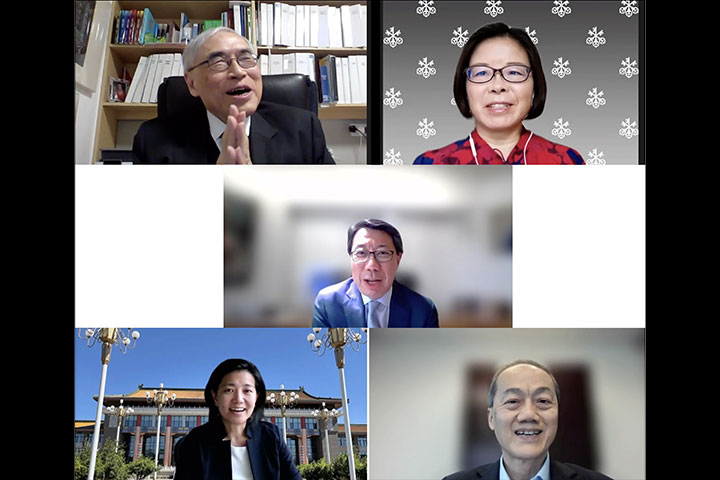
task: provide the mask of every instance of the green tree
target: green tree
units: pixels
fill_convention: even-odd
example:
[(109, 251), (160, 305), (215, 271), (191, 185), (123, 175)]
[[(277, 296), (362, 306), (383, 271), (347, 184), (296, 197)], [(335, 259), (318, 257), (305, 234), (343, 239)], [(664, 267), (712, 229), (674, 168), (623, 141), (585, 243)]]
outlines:
[(144, 456), (140, 456), (137, 460), (128, 464), (127, 469), (128, 473), (133, 476), (136, 480), (140, 480), (143, 478), (148, 476), (156, 471), (160, 469), (160, 467), (156, 467), (153, 459)]
[[(124, 451), (121, 445), (115, 453), (115, 442), (105, 442), (97, 453), (96, 457), (94, 477), (95, 480), (126, 480), (128, 476), (127, 469), (124, 458)], [(91, 453), (91, 447), (87, 446), (75, 456), (75, 461), (74, 476), (75, 480), (82, 480), (87, 479), (89, 472), (89, 468)]]

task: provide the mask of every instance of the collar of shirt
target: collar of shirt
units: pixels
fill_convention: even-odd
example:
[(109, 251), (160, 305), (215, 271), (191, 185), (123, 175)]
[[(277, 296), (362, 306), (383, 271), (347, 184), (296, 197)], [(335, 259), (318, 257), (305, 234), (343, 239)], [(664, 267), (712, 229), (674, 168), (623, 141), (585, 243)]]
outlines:
[[(523, 158), (525, 147), (528, 143), (531, 132), (523, 126), (521, 131), (521, 135), (518, 141), (511, 151), (507, 158), (503, 158), (502, 154), (491, 147), (479, 134), (476, 129), (473, 129), (468, 140), (468, 149), (470, 141), (474, 141), (474, 145), (477, 153), (477, 160), (479, 164), (488, 164), (492, 163), (509, 164), (518, 164), (523, 162)], [(470, 160), (473, 164), (475, 160), (471, 152)]]
[[(226, 128), (226, 123), (221, 120), (209, 111), (206, 110), (211, 134), (219, 150), (221, 150), (222, 142), (221, 136), (224, 132)], [(250, 134), (251, 116), (246, 118), (245, 127), (245, 131), (248, 138)]]
[[(381, 298), (375, 299), (386, 307), (383, 311), (382, 314), (381, 324), (386, 327), (387, 327), (389, 320), (389, 309), (392, 293), (392, 286)], [(361, 294), (364, 306), (373, 300), (363, 294)]]
[[(551, 480), (550, 476), (550, 472), (549, 453), (548, 453), (544, 462), (540, 469), (535, 475), (530, 477), (530, 480)], [(503, 458), (501, 455), (500, 464), (499, 480), (511, 480), (504, 466)]]

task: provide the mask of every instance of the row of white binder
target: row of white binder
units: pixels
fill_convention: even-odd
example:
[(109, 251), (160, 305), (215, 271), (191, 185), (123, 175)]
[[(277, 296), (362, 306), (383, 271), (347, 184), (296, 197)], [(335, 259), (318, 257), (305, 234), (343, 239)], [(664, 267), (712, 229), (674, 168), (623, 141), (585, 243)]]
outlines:
[(366, 47), (367, 13), (367, 5), (343, 5), (338, 7), (325, 5), (290, 5), (285, 3), (277, 2), (273, 3), (261, 3), (258, 12), (258, 45), (265, 46), (328, 48)]

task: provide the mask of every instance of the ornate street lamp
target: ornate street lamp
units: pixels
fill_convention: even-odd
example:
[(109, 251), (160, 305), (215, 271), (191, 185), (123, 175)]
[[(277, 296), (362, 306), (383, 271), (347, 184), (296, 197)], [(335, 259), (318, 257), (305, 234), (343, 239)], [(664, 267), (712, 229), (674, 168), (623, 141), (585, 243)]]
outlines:
[(156, 470), (154, 474), (154, 479), (157, 479), (157, 471), (160, 443), (160, 431), (162, 408), (166, 405), (173, 406), (176, 395), (174, 392), (170, 396), (168, 391), (163, 389), (163, 382), (159, 385), (161, 390), (154, 389), (152, 397), (146, 390), (146, 403), (156, 405), (158, 414), (157, 425), (157, 432), (155, 450), (155, 462)]
[[(127, 328), (125, 333), (122, 329), (116, 328), (89, 328), (85, 330), (84, 335), (87, 340), (87, 346), (92, 348), (99, 340), (102, 344), (101, 359), (102, 365), (100, 386), (98, 398), (98, 405), (96, 415), (96, 419), (93, 432), (93, 439), (89, 469), (88, 480), (93, 480), (96, 463), (97, 452), (99, 440), (99, 431), (102, 412), (107, 371), (113, 345), (117, 345), (123, 355), (129, 349), (134, 348), (137, 340), (140, 336), (139, 332)], [(84, 338), (81, 334), (82, 329), (78, 329), (78, 338)]]
[(343, 407), (346, 425), (345, 431), (346, 441), (346, 448), (348, 457), (349, 469), (351, 480), (356, 480), (356, 476), (354, 462), (354, 457), (352, 449), (352, 439), (350, 429), (350, 421), (346, 390), (344, 371), (345, 359), (345, 346), (349, 345), (353, 350), (358, 351), (361, 344), (367, 343), (367, 328), (362, 328), (365, 338), (361, 332), (355, 332), (349, 328), (328, 328), (326, 333), (321, 335), (321, 328), (314, 328), (312, 333), (306, 337), (311, 346), (311, 350), (322, 357), (329, 348), (334, 349), (335, 359), (339, 374)]
[(134, 410), (130, 407), (123, 407), (123, 399), (120, 400), (120, 406), (116, 408), (114, 405), (109, 407), (105, 409), (105, 415), (118, 415), (118, 424), (116, 438), (116, 442), (115, 451), (117, 452), (119, 441), (120, 431), (122, 426), (123, 420), (125, 416), (133, 414)]
[(286, 409), (293, 406), (298, 401), (299, 397), (295, 392), (291, 392), (288, 396), (284, 390), (284, 385), (281, 385), (281, 393), (276, 397), (275, 393), (271, 393), (265, 400), (269, 401), (274, 407), (276, 403), (280, 408), (283, 421), (283, 436), (285, 443), (287, 443), (286, 426)]
[(325, 405), (325, 402), (322, 402), (322, 410), (314, 410), (312, 413), (313, 416), (320, 419), (324, 422), (325, 440), (325, 459), (327, 463), (331, 463), (329, 440), (328, 425), (331, 418), (335, 418), (341, 415), (334, 407), (332, 410), (328, 410)]

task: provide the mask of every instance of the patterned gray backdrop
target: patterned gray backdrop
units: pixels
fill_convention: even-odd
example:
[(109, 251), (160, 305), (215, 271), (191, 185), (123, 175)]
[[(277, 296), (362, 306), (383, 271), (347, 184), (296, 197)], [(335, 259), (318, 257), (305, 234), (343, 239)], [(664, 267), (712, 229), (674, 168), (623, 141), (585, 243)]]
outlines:
[(539, 50), (548, 84), (548, 97), (543, 115), (524, 124), (527, 128), (552, 141), (575, 148), (589, 164), (638, 164), (640, 160), (638, 135), (640, 128), (639, 76), (640, 70), (640, 10), (645, 4), (633, 0), (615, 1), (425, 1), (386, 1), (382, 2), (383, 58), (383, 147), (385, 164), (409, 164), (424, 151), (441, 147), (467, 136), (473, 127), (473, 119), (464, 119), (454, 104), (452, 80), (461, 49), (471, 34), (484, 24), (500, 21), (514, 27), (526, 29)]

